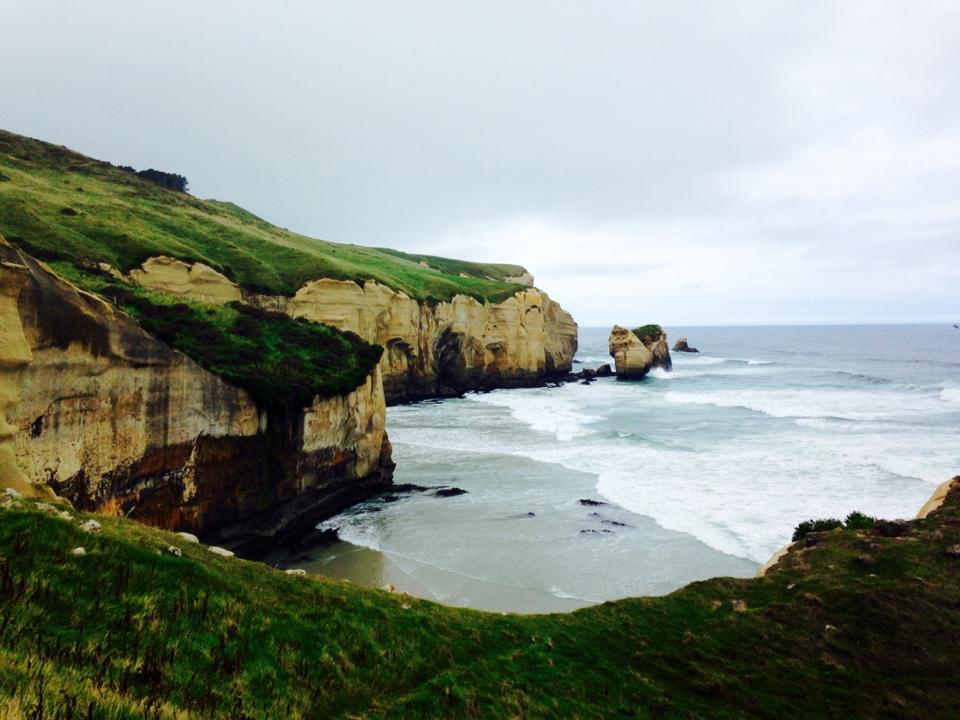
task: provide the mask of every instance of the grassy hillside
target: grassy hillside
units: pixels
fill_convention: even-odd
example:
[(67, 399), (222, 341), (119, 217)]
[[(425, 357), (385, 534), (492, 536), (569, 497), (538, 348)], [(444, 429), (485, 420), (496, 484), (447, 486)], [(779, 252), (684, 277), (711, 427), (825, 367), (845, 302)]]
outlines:
[(511, 296), (521, 287), (502, 280), (523, 273), (519, 266), (473, 263), (329, 242), (306, 237), (273, 225), (231, 203), (202, 200), (161, 187), (118, 168), (55, 145), (0, 131), (0, 233), (32, 254), (50, 260), (106, 262), (125, 271), (138, 266), (150, 256), (166, 255), (189, 262), (202, 261), (249, 289), (272, 294), (292, 295), (304, 282), (321, 277), (357, 280), (372, 279), (418, 298), (447, 300), (459, 293), (495, 302)]
[[(78, 526), (85, 516), (64, 520), (24, 500), (0, 511), (0, 717), (182, 718), (369, 717), (611, 717), (798, 718), (825, 717), (920, 718), (960, 716), (960, 689), (955, 674), (960, 658), (960, 560), (944, 551), (960, 540), (960, 492), (954, 491), (937, 514), (911, 524), (900, 538), (874, 529), (809, 534), (767, 577), (753, 580), (716, 579), (691, 585), (667, 597), (628, 599), (559, 616), (505, 616), (458, 609), (324, 579), (289, 576), (255, 563), (212, 555), (205, 547), (120, 519), (105, 519), (99, 535), (85, 534)], [(70, 554), (77, 545), (87, 549), (84, 556)]]

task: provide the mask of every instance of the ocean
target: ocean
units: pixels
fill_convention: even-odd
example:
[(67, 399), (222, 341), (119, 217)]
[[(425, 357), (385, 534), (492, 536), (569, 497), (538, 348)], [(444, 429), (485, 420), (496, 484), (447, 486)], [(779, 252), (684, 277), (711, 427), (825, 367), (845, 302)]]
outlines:
[[(960, 473), (960, 332), (946, 325), (666, 328), (671, 340), (684, 335), (700, 354), (673, 353), (674, 371), (655, 370), (643, 381), (598, 380), (592, 384), (468, 394), (465, 398), (390, 407), (387, 422), (397, 464), (395, 483), (460, 487), (466, 494), (437, 498), (433, 491), (405, 493), (364, 503), (323, 524), (338, 531), (342, 541), (282, 563), (371, 586), (384, 586), (450, 604), (499, 611), (558, 612), (627, 596), (666, 594), (693, 580), (722, 575), (748, 577), (790, 538), (795, 525), (808, 518), (844, 516), (854, 510), (888, 518), (912, 517), (939, 484)], [(607, 328), (582, 328), (575, 370), (608, 362)]]

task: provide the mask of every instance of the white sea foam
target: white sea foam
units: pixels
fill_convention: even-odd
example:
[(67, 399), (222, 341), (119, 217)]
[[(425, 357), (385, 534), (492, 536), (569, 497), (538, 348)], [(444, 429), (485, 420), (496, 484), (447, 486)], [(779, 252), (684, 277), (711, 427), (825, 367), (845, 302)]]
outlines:
[(545, 388), (524, 393), (509, 391), (497, 391), (489, 393), (467, 395), (468, 399), (475, 402), (507, 408), (515, 419), (540, 432), (551, 433), (560, 441), (568, 441), (575, 437), (591, 432), (587, 425), (603, 418), (585, 413), (570, 393), (562, 394)]
[(701, 392), (669, 391), (664, 397), (668, 402), (680, 404), (709, 405), (726, 408), (743, 408), (778, 418), (796, 417), (801, 418), (836, 418), (852, 420), (878, 420), (942, 412), (942, 407), (927, 396), (894, 392), (846, 390), (790, 389), (733, 389)]
[(941, 391), (939, 396), (941, 400), (951, 403), (960, 403), (960, 387), (944, 386)]
[(691, 356), (686, 354), (681, 356), (677, 355), (673, 356), (674, 362), (679, 365), (683, 366), (688, 365), (715, 365), (728, 362), (728, 358), (701, 355)]
[(774, 363), (772, 361), (756, 359), (749, 359), (746, 361), (748, 365), (770, 365)]

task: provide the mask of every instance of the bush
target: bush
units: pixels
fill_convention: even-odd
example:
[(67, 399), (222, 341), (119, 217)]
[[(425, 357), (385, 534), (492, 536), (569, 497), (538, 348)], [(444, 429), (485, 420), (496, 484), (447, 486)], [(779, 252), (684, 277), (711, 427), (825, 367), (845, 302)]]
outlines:
[(858, 511), (853, 511), (847, 517), (845, 521), (833, 518), (807, 520), (800, 523), (795, 529), (791, 540), (795, 542), (814, 532), (824, 532), (839, 528), (844, 528), (852, 530), (872, 529), (877, 521), (874, 517), (868, 516)]
[(818, 519), (803, 521), (795, 528), (792, 539), (794, 542), (803, 538), (813, 532), (823, 532), (844, 527), (843, 521), (833, 518)]
[(845, 526), (847, 529), (858, 530), (872, 529), (876, 523), (876, 518), (864, 514), (858, 511), (852, 511), (847, 517), (845, 521)]

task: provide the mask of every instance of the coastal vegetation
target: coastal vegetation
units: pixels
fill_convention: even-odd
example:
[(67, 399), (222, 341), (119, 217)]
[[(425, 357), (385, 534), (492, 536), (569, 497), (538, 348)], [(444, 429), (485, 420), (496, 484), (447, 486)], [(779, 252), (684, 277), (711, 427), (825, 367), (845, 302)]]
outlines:
[(661, 326), (656, 324), (647, 324), (633, 329), (632, 332), (642, 341), (647, 344), (657, 339), (662, 336), (664, 332)]
[(801, 522), (795, 529), (791, 540), (795, 542), (802, 539), (811, 533), (828, 531), (840, 528), (845, 528), (855, 530), (863, 530), (875, 527), (876, 523), (876, 518), (867, 515), (858, 511), (852, 511), (844, 521), (835, 518), (815, 519)]
[(901, 536), (843, 527), (824, 534), (814, 546), (798, 542), (765, 577), (748, 580), (720, 578), (694, 583), (665, 597), (623, 599), (568, 614), (540, 616), (500, 615), (448, 607), (385, 591), (363, 589), (330, 579), (289, 575), (261, 564), (217, 556), (204, 546), (119, 518), (99, 517), (101, 532), (84, 532), (85, 514), (8, 498), (0, 512), (0, 717), (180, 718), (205, 717), (767, 717), (953, 717), (960, 711), (953, 673), (960, 659), (960, 626), (954, 609), (960, 593), (959, 559), (951, 553), (960, 539), (960, 494), (955, 489), (933, 515), (905, 524)]
[(524, 275), (520, 266), (477, 263), (330, 242), (307, 237), (269, 223), (232, 203), (201, 199), (157, 184), (130, 171), (51, 144), (0, 130), (0, 173), (7, 180), (0, 183), (0, 234), (36, 257), (85, 265), (105, 262), (125, 273), (152, 257), (169, 256), (189, 263), (201, 261), (250, 291), (290, 296), (307, 281), (320, 278), (378, 282), (420, 300), (445, 301), (460, 293), (484, 301), (499, 302), (513, 295), (524, 286), (505, 279)]
[(363, 383), (376, 366), (382, 353), (382, 346), (368, 343), (354, 333), (279, 313), (269, 312), (236, 302), (225, 305), (186, 301), (130, 284), (95, 269), (78, 268), (67, 262), (52, 262), (52, 268), (83, 289), (96, 293), (130, 315), (148, 332), (169, 346), (184, 353), (205, 369), (234, 385), (248, 390), (262, 407), (293, 410), (309, 406), (315, 397), (325, 398), (348, 393)]

